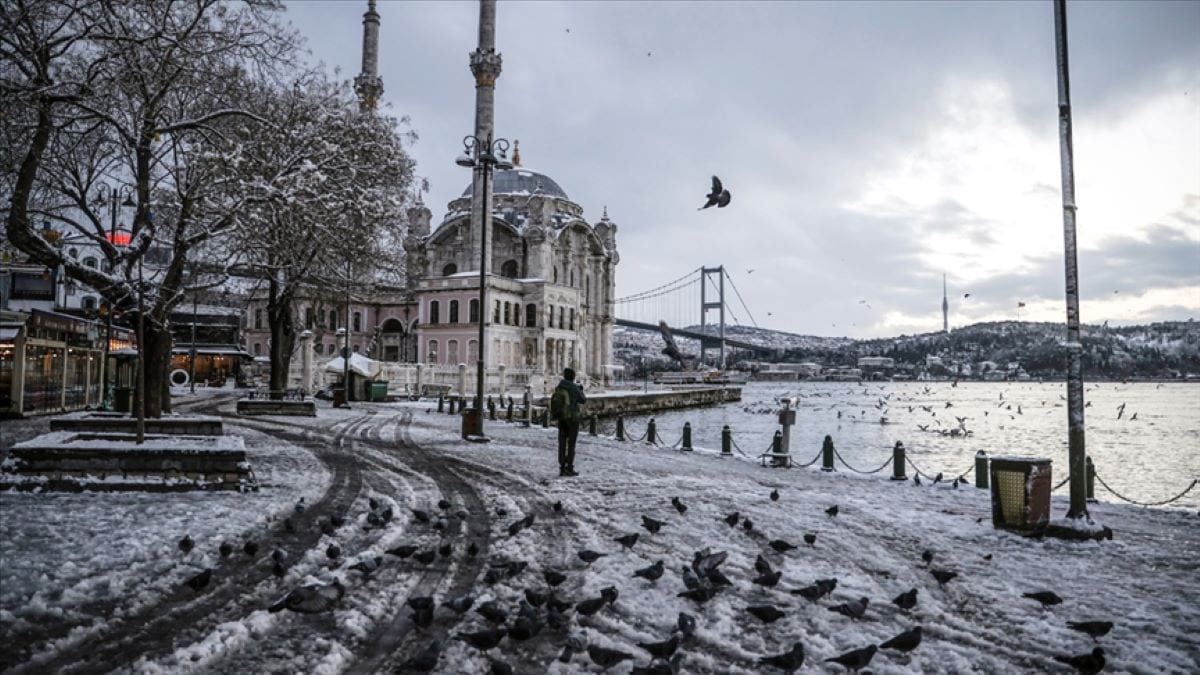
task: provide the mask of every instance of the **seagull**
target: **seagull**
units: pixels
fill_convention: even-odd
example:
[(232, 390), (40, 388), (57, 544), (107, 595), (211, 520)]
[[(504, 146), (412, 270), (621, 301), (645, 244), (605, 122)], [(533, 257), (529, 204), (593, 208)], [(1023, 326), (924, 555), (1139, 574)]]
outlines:
[(869, 309), (871, 309), (871, 306), (866, 299), (865, 299), (858, 301), (858, 304), (862, 304), (864, 305)]
[(724, 188), (719, 178), (715, 174), (712, 178), (712, 187), (711, 191), (707, 196), (707, 201), (699, 210), (703, 210), (715, 206), (722, 208), (726, 206), (730, 203), (731, 197), (730, 191)]
[(753, 272), (756, 271), (756, 268), (754, 269), (748, 269), (746, 273), (749, 274), (755, 273)]

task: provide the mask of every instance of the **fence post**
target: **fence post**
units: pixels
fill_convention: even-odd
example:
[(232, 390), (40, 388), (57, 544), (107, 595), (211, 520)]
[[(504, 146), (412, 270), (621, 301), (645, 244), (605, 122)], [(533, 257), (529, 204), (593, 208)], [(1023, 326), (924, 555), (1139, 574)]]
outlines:
[(896, 481), (907, 481), (906, 473), (905, 448), (901, 441), (896, 441), (893, 452), (893, 475), (891, 480)]
[(834, 444), (831, 436), (827, 435), (824, 439), (822, 449), (822, 471), (830, 472), (835, 470), (834, 465)]
[(455, 415), (457, 411), (457, 407), (458, 399), (457, 397), (451, 397), (449, 403), (449, 411), (448, 411), (450, 415)]
[(646, 436), (647, 443), (652, 445), (655, 444), (656, 438), (656, 424), (654, 418), (651, 418), (648, 423), (647, 432), (647, 438)]
[(548, 408), (543, 412), (542, 419), (542, 424), (543, 428), (549, 428), (549, 410)]
[(693, 451), (692, 440), (692, 430), (690, 422), (685, 422), (683, 429), (682, 450), (687, 451)]
[(597, 418), (594, 414), (590, 417), (589, 424), (589, 435), (593, 436), (597, 436)]
[(1094, 496), (1095, 472), (1095, 468), (1090, 456), (1086, 458), (1086, 501), (1094, 503), (1097, 501)]
[(728, 425), (724, 425), (721, 434), (721, 454), (724, 456), (732, 456), (732, 433), (730, 428)]
[(976, 487), (982, 489), (989, 489), (989, 463), (987, 453), (980, 449), (976, 454), (975, 459), (975, 465)]
[(440, 414), (445, 412), (445, 400), (444, 395), (440, 394), (438, 396), (437, 412)]
[(618, 415), (616, 421), (616, 436), (617, 440), (624, 441), (625, 439), (625, 434), (623, 418), (622, 416)]

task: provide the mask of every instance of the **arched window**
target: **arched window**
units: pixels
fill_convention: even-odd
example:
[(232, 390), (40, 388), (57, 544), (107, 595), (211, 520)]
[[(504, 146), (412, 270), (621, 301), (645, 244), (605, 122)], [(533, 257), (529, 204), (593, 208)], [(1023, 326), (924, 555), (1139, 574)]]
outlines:
[(459, 300), (451, 300), (449, 304), (449, 317), (448, 319), (449, 323), (459, 323)]
[(492, 323), (496, 324), (500, 324), (501, 320), (501, 301), (498, 300), (494, 302), (494, 309)]
[(97, 268), (98, 262), (96, 258), (89, 256), (83, 260), (83, 264), (87, 267), (92, 268)]
[(469, 302), (469, 323), (479, 323), (479, 299), (471, 299)]
[(589, 305), (593, 305), (591, 294), (590, 274), (585, 277), (585, 304)]
[(253, 347), (254, 355), (257, 356), (261, 355), (261, 343), (254, 343)]
[(428, 324), (438, 324), (440, 321), (440, 311), (439, 301), (434, 300), (429, 302), (429, 317)]
[(447, 346), (447, 361), (450, 365), (454, 365), (459, 362), (458, 341), (453, 339), (448, 341)]
[(503, 263), (501, 267), (501, 276), (508, 278), (516, 278), (518, 275), (519, 268), (516, 260), (508, 260)]
[(572, 307), (569, 311), (569, 330), (575, 330), (575, 316), (576, 310)]
[(548, 304), (547, 308), (548, 314), (545, 326), (548, 328), (554, 328), (554, 318), (555, 316), (554, 307)]
[(428, 341), (427, 357), (427, 363), (434, 364), (438, 364), (438, 342), (435, 338)]
[(304, 321), (306, 329), (313, 329), (313, 318), (311, 306), (304, 309)]
[(338, 322), (338, 316), (336, 310), (330, 310), (329, 315), (329, 325), (328, 323), (330, 329), (336, 329)]
[(73, 247), (72, 247), (68, 249), (68, 253), (71, 258), (78, 258), (78, 252), (77, 248)]
[(526, 304), (526, 310), (525, 323), (527, 327), (537, 327), (537, 305), (533, 303)]
[(357, 332), (362, 330), (362, 319), (361, 312), (355, 311), (352, 318), (353, 331)]
[(566, 326), (565, 317), (565, 308), (561, 306), (558, 309), (558, 327), (561, 329)]
[(92, 296), (86, 296), (82, 298), (81, 304), (83, 309), (87, 310), (91, 310), (96, 308), (96, 298)]
[(504, 325), (509, 325), (511, 322), (511, 303), (507, 302), (503, 302), (503, 321)]
[(478, 361), (478, 341), (474, 339), (468, 341), (468, 361), (472, 363)]
[(453, 275), (457, 273), (457, 267), (455, 263), (449, 263), (443, 267), (442, 276), (449, 276)]
[(262, 330), (262, 321), (263, 317), (261, 308), (256, 308), (254, 311), (254, 330)]
[(572, 267), (569, 274), (569, 285), (574, 288), (575, 285), (575, 271)]
[(553, 266), (553, 271), (552, 282), (556, 284), (558, 283), (558, 270), (557, 265)]

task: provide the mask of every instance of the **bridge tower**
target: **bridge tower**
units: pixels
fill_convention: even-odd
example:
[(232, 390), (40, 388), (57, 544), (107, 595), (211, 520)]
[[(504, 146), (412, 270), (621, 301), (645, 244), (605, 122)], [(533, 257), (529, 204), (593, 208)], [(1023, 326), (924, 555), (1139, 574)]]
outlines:
[[(725, 275), (723, 265), (716, 267), (701, 267), (701, 333), (708, 335), (705, 329), (708, 310), (715, 309), (719, 310), (718, 338), (702, 338), (700, 349), (700, 363), (707, 363), (706, 353), (709, 348), (718, 349), (719, 353), (717, 365), (723, 369), (725, 365)], [(711, 275), (716, 275), (718, 279), (715, 285), (719, 296), (717, 302), (707, 302), (707, 293)]]

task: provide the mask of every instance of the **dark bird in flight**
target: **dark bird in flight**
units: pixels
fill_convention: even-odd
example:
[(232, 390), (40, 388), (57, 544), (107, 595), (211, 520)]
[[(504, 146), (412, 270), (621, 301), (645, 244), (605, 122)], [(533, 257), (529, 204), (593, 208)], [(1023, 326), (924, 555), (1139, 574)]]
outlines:
[(656, 581), (663, 576), (664, 570), (664, 562), (661, 560), (658, 561), (649, 566), (636, 570), (633, 575), (635, 577), (640, 577), (652, 582)]
[(957, 577), (958, 573), (951, 571), (936, 569), (932, 569), (931, 573), (940, 585), (938, 586), (943, 586), (950, 581)]
[(587, 652), (592, 661), (603, 668), (607, 669), (625, 660), (632, 660), (634, 656), (628, 653), (613, 649), (606, 648), (595, 645), (588, 645)]
[(1104, 650), (1100, 647), (1095, 647), (1091, 653), (1072, 656), (1065, 656), (1055, 655), (1055, 660), (1070, 666), (1083, 675), (1094, 675), (1100, 672), (1104, 669), (1106, 662)]
[(1112, 621), (1097, 621), (1075, 622), (1068, 621), (1067, 625), (1070, 629), (1085, 633), (1095, 639), (1102, 637), (1110, 632), (1114, 625)]
[(761, 657), (759, 660), (759, 664), (773, 667), (782, 670), (787, 673), (793, 673), (803, 665), (805, 657), (805, 653), (801, 643), (796, 642), (790, 650), (781, 654)]
[(402, 673), (407, 671), (411, 671), (427, 673), (432, 671), (436, 668), (438, 660), (440, 656), (441, 644), (438, 640), (433, 640), (426, 648), (416, 655), (402, 663), (398, 668), (398, 672)]
[(204, 569), (203, 571), (188, 579), (185, 583), (189, 588), (198, 593), (206, 588), (210, 583), (212, 575), (212, 569)]
[(1039, 591), (1030, 593), (1023, 593), (1023, 597), (1035, 600), (1042, 604), (1043, 608), (1061, 604), (1063, 599), (1051, 591)]
[(902, 593), (895, 597), (892, 601), (896, 606), (903, 610), (911, 610), (917, 605), (917, 600), (918, 590), (914, 588), (906, 592)]
[(682, 515), (682, 514), (686, 513), (688, 507), (682, 502), (678, 496), (672, 497), (671, 502), (672, 506)]
[(715, 206), (719, 208), (723, 208), (729, 204), (731, 199), (731, 195), (730, 191), (724, 188), (719, 178), (715, 174), (712, 178), (712, 187), (710, 192), (707, 196), (707, 201), (699, 210), (703, 210)]
[(915, 649), (920, 644), (922, 637), (922, 626), (917, 626), (909, 630), (901, 633), (879, 645), (880, 649), (891, 649), (907, 653)]
[(825, 661), (839, 664), (845, 667), (849, 670), (857, 672), (868, 665), (877, 651), (876, 645), (870, 645), (866, 647), (848, 652), (836, 657), (827, 659)]
[(860, 619), (864, 615), (869, 603), (869, 598), (863, 597), (856, 601), (850, 601), (830, 607), (830, 610), (848, 617), (854, 620)]
[(194, 542), (190, 536), (191, 535), (186, 535), (178, 541), (178, 547), (180, 551), (186, 554), (192, 550), (194, 546)]
[(477, 649), (485, 652), (497, 646), (509, 632), (504, 628), (496, 628), (494, 629), (487, 629), (470, 633), (459, 633), (456, 637)]

